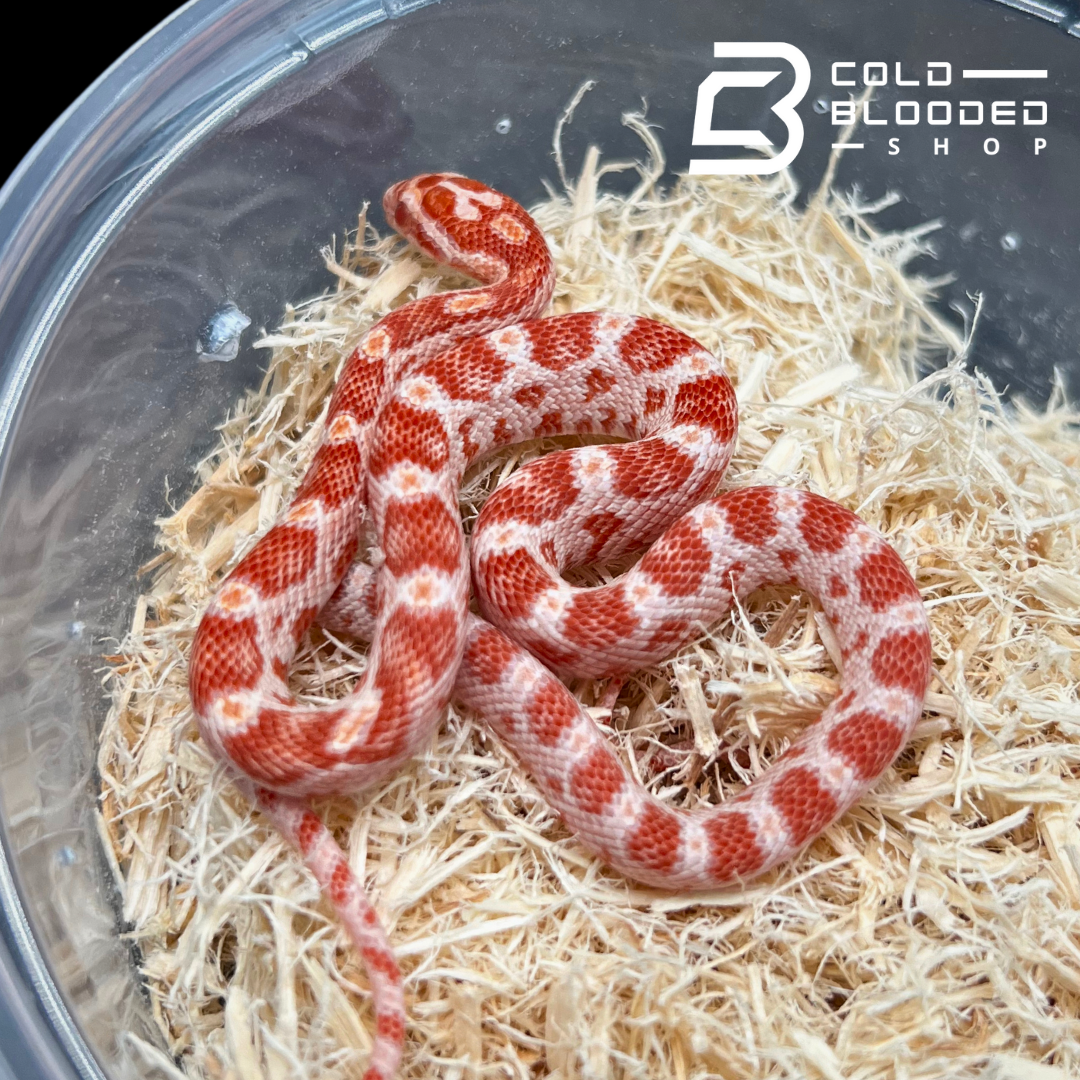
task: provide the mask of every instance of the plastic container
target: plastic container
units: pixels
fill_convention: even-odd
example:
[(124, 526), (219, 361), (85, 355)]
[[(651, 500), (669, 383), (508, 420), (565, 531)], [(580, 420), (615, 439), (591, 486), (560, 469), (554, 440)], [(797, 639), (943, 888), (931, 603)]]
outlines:
[[(572, 164), (599, 134), (606, 154), (639, 153), (635, 137), (617, 124), (620, 112), (647, 100), (649, 120), (661, 127), (670, 169), (747, 153), (724, 145), (713, 124), (766, 132), (780, 151), (791, 133), (770, 107), (798, 83), (795, 53), (760, 47), (761, 58), (715, 59), (714, 42), (783, 42), (806, 58), (808, 83), (795, 107), (806, 133), (793, 167), (808, 190), (821, 178), (850, 95), (881, 81), (856, 148), (843, 151), (836, 180), (874, 200), (895, 188), (904, 198), (884, 216), (889, 227), (941, 218), (940, 266), (957, 274), (943, 304), (969, 316), (976, 290), (988, 300), (976, 361), (1009, 389), (1045, 398), (1056, 366), (1080, 390), (1080, 200), (1080, 6), (1056, 0), (912, 0), (868, 6), (856, 0), (666, 4), (393, 0), (195, 0), (108, 71), (36, 148), (0, 196), (0, 350), (4, 378), (0, 417), (0, 811), (4, 832), (0, 869), (0, 1057), (23, 1079), (145, 1075), (147, 1065), (127, 1052), (126, 1031), (157, 1038), (117, 917), (110, 875), (95, 829), (94, 740), (105, 707), (96, 671), (102, 641), (130, 620), (134, 568), (148, 557), (167, 478), (181, 484), (238, 391), (256, 382), (263, 357), (249, 347), (255, 328), (274, 325), (284, 305), (324, 286), (318, 246), (396, 179), (436, 167), (472, 174), (528, 203), (542, 195), (540, 177), (555, 177), (549, 149), (554, 119), (584, 78), (598, 80), (564, 137)], [(699, 87), (717, 70), (780, 70), (767, 89), (724, 88), (727, 113), (706, 103), (694, 146)], [(960, 123), (961, 102), (981, 102), (982, 124)], [(230, 334), (230, 303), (251, 320), (252, 331)], [(238, 344), (238, 355), (229, 363), (199, 363), (199, 352), (226, 355)]]

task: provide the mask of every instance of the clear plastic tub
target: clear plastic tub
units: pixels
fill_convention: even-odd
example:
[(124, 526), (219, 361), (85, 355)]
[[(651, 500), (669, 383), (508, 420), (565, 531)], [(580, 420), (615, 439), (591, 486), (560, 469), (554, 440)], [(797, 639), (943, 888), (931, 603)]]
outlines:
[[(95, 829), (94, 740), (105, 706), (96, 672), (102, 639), (119, 634), (130, 618), (133, 570), (148, 557), (168, 478), (182, 482), (237, 393), (257, 380), (264, 357), (249, 347), (256, 328), (275, 325), (283, 306), (325, 286), (318, 246), (392, 182), (425, 169), (454, 169), (482, 179), (527, 203), (543, 195), (540, 179), (555, 176), (550, 149), (553, 120), (584, 78), (598, 81), (564, 138), (572, 162), (599, 136), (608, 155), (638, 154), (637, 138), (616, 123), (620, 112), (647, 100), (649, 120), (661, 127), (671, 170), (733, 153), (693, 134), (699, 89), (712, 72), (730, 67), (778, 69), (777, 92), (728, 88), (726, 102), (740, 129), (763, 129), (780, 150), (790, 133), (770, 107), (796, 83), (790, 55), (762, 46), (760, 59), (715, 60), (714, 42), (784, 42), (806, 56), (810, 82), (796, 107), (806, 135), (792, 167), (809, 191), (820, 181), (838, 131), (832, 106), (880, 80), (859, 148), (842, 152), (836, 183), (859, 186), (869, 201), (895, 188), (904, 198), (883, 216), (888, 227), (941, 218), (940, 266), (956, 273), (942, 303), (956, 317), (970, 317), (975, 291), (988, 298), (975, 358), (1004, 388), (1045, 399), (1057, 366), (1078, 390), (1080, 205), (1074, 194), (1080, 159), (1080, 8), (1063, 0), (907, 0), (868, 7), (857, 0), (697, 3), (428, 0), (195, 0), (111, 69), (33, 151), (0, 196), (0, 355), (2, 362), (0, 517), (0, 813), (4, 827), (0, 871), (0, 1054), (24, 1080), (146, 1074), (148, 1065), (129, 1053), (125, 1032), (158, 1038), (118, 920), (110, 872)], [(237, 342), (220, 319), (231, 303), (252, 321)], [(981, 102), (982, 124), (960, 124), (960, 101)], [(238, 355), (229, 363), (200, 363), (199, 351), (226, 354), (238, 343)]]

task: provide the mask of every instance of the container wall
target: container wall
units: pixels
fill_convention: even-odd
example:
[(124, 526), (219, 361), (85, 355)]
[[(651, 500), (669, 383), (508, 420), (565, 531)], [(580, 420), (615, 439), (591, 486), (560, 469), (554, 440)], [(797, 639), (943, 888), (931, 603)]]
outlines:
[[(974, 128), (887, 125), (868, 128), (863, 151), (844, 151), (835, 182), (874, 200), (895, 189), (903, 198), (881, 217), (886, 228), (941, 218), (939, 262), (957, 276), (944, 292), (942, 312), (961, 325), (976, 291), (986, 295), (985, 315), (972, 359), (1014, 391), (1045, 398), (1055, 364), (1070, 369), (1073, 389), (1080, 389), (1080, 309), (1076, 288), (1080, 219), (1074, 184), (1080, 172), (1080, 41), (1058, 26), (979, 0), (919, 0), (867, 5), (855, 2), (613, 4), (447, 0), (429, 6), (349, 7), (369, 28), (333, 39), (341, 20), (319, 4), (196, 4), (185, 14), (184, 39), (129, 82), (112, 81), (74, 149), (38, 165), (40, 201), (0, 218), (16, 241), (5, 250), (0, 319), (9, 395), (0, 495), (0, 805), (7, 853), (28, 922), (24, 927), (6, 895), (27, 979), (53, 979), (103, 1068), (118, 1075), (150, 1068), (124, 1045), (127, 1031), (159, 1040), (134, 972), (137, 944), (121, 940), (117, 890), (96, 829), (95, 735), (107, 706), (100, 686), (102, 656), (130, 620), (139, 565), (153, 554), (154, 520), (190, 488), (191, 465), (214, 443), (214, 428), (242, 390), (257, 383), (265, 357), (250, 344), (280, 318), (284, 305), (330, 285), (318, 251), (396, 179), (434, 168), (473, 174), (529, 204), (559, 180), (550, 149), (557, 115), (585, 79), (596, 80), (563, 137), (571, 174), (594, 141), (608, 157), (641, 157), (643, 147), (619, 117), (646, 104), (674, 172), (689, 167), (697, 88), (715, 68), (713, 41), (784, 41), (798, 45), (811, 64), (811, 86), (798, 108), (807, 135), (793, 169), (809, 192), (823, 173), (835, 138), (830, 102), (849, 93), (832, 85), (832, 62), (900, 62), (918, 87), (881, 86), (871, 117), (895, 116), (896, 101), (950, 100), (1036, 97), (1047, 102), (1047, 125)], [(252, 318), (236, 360), (200, 364), (199, 338), (210, 319), (230, 302)], [(926, 86), (930, 61), (966, 68), (1045, 67), (1049, 76), (1035, 84)], [(780, 145), (786, 136), (765, 97), (735, 96), (741, 127), (761, 127)], [(69, 291), (50, 317), (49, 303), (60, 287)], [(934, 139), (950, 138), (949, 154), (934, 153)], [(987, 155), (986, 137), (997, 136), (1001, 151)], [(1035, 134), (1047, 140), (1044, 154), (1033, 156)]]

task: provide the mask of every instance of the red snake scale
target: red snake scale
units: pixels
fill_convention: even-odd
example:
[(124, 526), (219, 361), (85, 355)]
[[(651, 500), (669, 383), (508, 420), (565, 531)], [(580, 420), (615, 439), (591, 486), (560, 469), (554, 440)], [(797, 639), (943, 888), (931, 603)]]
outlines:
[[(895, 550), (853, 514), (821, 497), (784, 488), (745, 488), (711, 499), (731, 456), (736, 430), (735, 395), (717, 360), (687, 335), (650, 319), (596, 312), (537, 319), (553, 290), (553, 266), (543, 235), (520, 205), (474, 181), (445, 172), (398, 183), (384, 197), (387, 220), (423, 250), (481, 281), (479, 288), (415, 299), (382, 318), (347, 360), (330, 403), (322, 443), (283, 517), (228, 576), (203, 616), (191, 651), (189, 689), (202, 736), (242, 775), (241, 783), (299, 850), (360, 949), (372, 986), (377, 1031), (365, 1080), (390, 1080), (401, 1057), (405, 1023), (400, 973), (379, 922), (337, 843), (307, 804), (311, 795), (356, 791), (383, 778), (424, 747), (452, 695), (484, 717), (582, 841), (629, 878), (674, 890), (712, 889), (744, 881), (796, 853), (862, 796), (902, 749), (921, 710), (931, 670), (928, 622), (916, 585)], [(708, 811), (673, 810), (643, 790), (557, 675), (617, 675), (661, 660), (765, 582), (796, 582), (818, 598), (843, 651), (841, 694), (774, 765), (739, 795)], [(297, 702), (287, 687), (287, 668), (301, 637), (316, 619), (371, 640), (367, 670), (349, 697), (317, 709)], [(573, 432), (619, 435), (629, 442), (556, 452), (523, 468), (487, 500), (467, 550), (458, 509), (458, 486), (468, 464), (495, 449), (541, 435)], [(652, 548), (628, 574), (603, 588), (576, 589), (560, 576), (566, 568), (616, 556), (652, 541)], [(352, 563), (366, 519), (376, 535), (377, 569)], [(484, 618), (467, 613), (471, 585)]]

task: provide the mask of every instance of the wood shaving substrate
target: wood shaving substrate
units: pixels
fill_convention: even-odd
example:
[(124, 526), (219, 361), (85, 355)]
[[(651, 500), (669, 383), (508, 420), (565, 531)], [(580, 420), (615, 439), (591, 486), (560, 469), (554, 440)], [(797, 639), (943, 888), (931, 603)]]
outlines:
[[(742, 406), (738, 449), (724, 486), (772, 483), (816, 491), (851, 508), (889, 537), (917, 578), (931, 617), (936, 675), (914, 738), (869, 796), (792, 862), (739, 891), (690, 896), (639, 887), (601, 866), (568, 832), (477, 717), (451, 710), (429, 752), (372, 792), (317, 804), (370, 889), (403, 967), (409, 1024), (402, 1077), (421, 1078), (1060, 1078), (1080, 1076), (1080, 494), (1077, 418), (1058, 393), (1044, 411), (1002, 404), (978, 369), (978, 326), (970, 347), (926, 305), (934, 284), (904, 272), (932, 228), (882, 235), (871, 223), (875, 209), (824, 189), (800, 210), (791, 178), (683, 178), (662, 190), (660, 148), (639, 122), (651, 150), (632, 195), (613, 194), (594, 148), (578, 177), (532, 210), (553, 248), (558, 272), (553, 312), (603, 308), (655, 317), (679, 327), (724, 358)], [(337, 288), (295, 307), (261, 346), (273, 350), (264, 383), (234, 406), (216, 449), (197, 469), (197, 491), (160, 526), (161, 554), (147, 567), (131, 630), (106, 674), (113, 705), (100, 738), (101, 825), (166, 1051), (143, 1044), (142, 1053), (172, 1074), (244, 1080), (359, 1076), (373, 1028), (365, 977), (355, 952), (296, 855), (239, 795), (198, 738), (186, 690), (186, 657), (200, 614), (223, 576), (277, 518), (312, 456), (338, 367), (373, 321), (412, 297), (466, 284), (391, 237), (380, 238), (362, 213), (358, 231), (326, 259)], [(629, 679), (611, 713), (597, 707), (604, 685), (580, 679), (573, 687), (646, 785), (673, 806), (697, 807), (731, 797), (773, 761), (837, 691), (836, 648), (812, 598), (766, 588), (666, 664)], [(363, 648), (313, 629), (297, 654), (291, 684), (307, 703), (340, 698), (364, 668)], [(560, 440), (520, 446), (472, 469), (461, 495), (466, 528), (499, 478)]]

